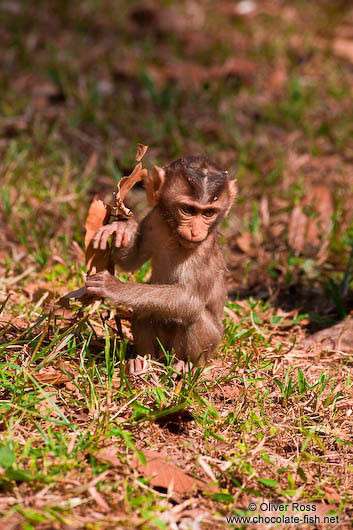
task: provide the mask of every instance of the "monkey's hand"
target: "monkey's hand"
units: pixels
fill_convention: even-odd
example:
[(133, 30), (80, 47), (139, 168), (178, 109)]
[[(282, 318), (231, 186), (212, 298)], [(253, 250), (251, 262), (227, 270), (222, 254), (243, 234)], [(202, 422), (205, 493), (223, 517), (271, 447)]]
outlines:
[(113, 296), (118, 294), (119, 288), (123, 283), (112, 275), (106, 270), (93, 275), (88, 277), (85, 284), (88, 294), (96, 296), (99, 298), (112, 298)]
[(127, 247), (132, 241), (136, 232), (138, 224), (133, 220), (128, 220), (126, 221), (117, 221), (107, 225), (102, 226), (95, 235), (93, 239), (93, 248), (98, 249), (105, 250), (107, 247), (107, 242), (109, 237), (115, 235), (115, 247), (119, 248), (122, 247)]

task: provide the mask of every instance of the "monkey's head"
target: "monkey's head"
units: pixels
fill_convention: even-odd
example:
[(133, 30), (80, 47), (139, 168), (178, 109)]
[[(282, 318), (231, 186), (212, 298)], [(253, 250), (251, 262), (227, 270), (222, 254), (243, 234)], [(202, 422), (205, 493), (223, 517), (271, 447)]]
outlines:
[(186, 157), (177, 160), (162, 168), (155, 166), (148, 182), (146, 190), (151, 202), (158, 203), (164, 217), (172, 229), (180, 244), (188, 248), (192, 248), (205, 240), (208, 236), (226, 216), (233, 202), (236, 192), (236, 182), (230, 179), (227, 171), (222, 171), (206, 157)]

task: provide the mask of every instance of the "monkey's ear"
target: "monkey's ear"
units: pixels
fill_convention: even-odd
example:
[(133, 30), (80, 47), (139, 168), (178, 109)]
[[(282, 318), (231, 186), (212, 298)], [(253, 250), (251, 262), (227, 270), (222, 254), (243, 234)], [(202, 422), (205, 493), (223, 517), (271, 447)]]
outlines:
[(237, 181), (234, 179), (230, 180), (229, 181), (229, 194), (231, 202), (233, 202), (235, 197), (237, 193)]
[(226, 214), (224, 215), (227, 215), (233, 204), (235, 198), (237, 194), (237, 181), (233, 179), (231, 181), (230, 179), (228, 184), (229, 196), (229, 205), (226, 211)]
[(160, 191), (163, 183), (165, 179), (165, 170), (157, 166), (154, 166), (151, 174), (146, 177), (145, 182), (146, 193), (149, 204), (153, 205), (158, 203)]

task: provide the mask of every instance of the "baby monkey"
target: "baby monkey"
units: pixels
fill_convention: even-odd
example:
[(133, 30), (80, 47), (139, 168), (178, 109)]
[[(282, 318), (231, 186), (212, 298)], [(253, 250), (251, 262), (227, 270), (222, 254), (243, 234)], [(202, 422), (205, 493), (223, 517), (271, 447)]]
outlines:
[[(86, 286), (89, 294), (111, 299), (114, 304), (133, 307), (132, 328), (136, 353), (140, 356), (151, 354), (154, 359), (161, 360), (163, 356), (157, 338), (167, 351), (174, 351), (178, 361), (176, 369), (184, 369), (189, 359), (194, 364), (204, 364), (214, 352), (222, 337), (223, 329), (222, 322), (223, 310), (226, 299), (225, 264), (216, 228), (228, 213), (236, 193), (236, 182), (230, 179), (227, 172), (221, 170), (206, 157), (184, 157), (162, 168), (154, 167), (151, 179), (152, 192), (155, 204), (154, 208), (139, 224), (134, 220), (122, 220), (103, 226), (94, 237), (94, 248), (105, 249), (110, 236), (115, 235), (114, 262), (125, 271), (132, 271), (141, 267), (147, 260), (151, 259), (152, 273), (150, 284), (137, 284), (129, 281), (122, 282), (105, 270), (86, 279)], [(137, 358), (129, 361), (128, 373), (139, 373), (142, 361)]]

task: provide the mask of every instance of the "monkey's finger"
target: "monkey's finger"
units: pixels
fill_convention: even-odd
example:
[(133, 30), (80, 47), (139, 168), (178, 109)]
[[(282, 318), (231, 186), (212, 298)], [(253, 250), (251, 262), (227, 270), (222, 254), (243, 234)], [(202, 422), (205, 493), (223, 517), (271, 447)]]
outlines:
[(103, 285), (103, 283), (99, 280), (94, 281), (90, 280), (89, 283), (87, 280), (86, 285), (86, 286), (89, 290), (92, 287), (102, 287)]
[(185, 370), (185, 365), (184, 361), (180, 360), (174, 365), (173, 369), (180, 372), (184, 372)]
[(112, 234), (114, 230), (109, 226), (102, 226), (96, 233), (92, 240), (93, 242), (93, 248), (98, 249), (103, 249), (102, 245), (104, 244), (103, 242), (105, 238), (105, 242), (109, 236)]
[(105, 250), (107, 247), (107, 243), (108, 239), (112, 234), (110, 230), (104, 230), (100, 240), (100, 243), (99, 247), (101, 250)]
[(117, 230), (119, 231), (116, 231), (115, 240), (115, 246), (118, 248), (122, 247), (121, 246), (122, 236), (123, 234), (121, 230)]
[(135, 358), (136, 359), (130, 359), (127, 364), (127, 370), (126, 370), (128, 375), (134, 375), (134, 376), (139, 374), (141, 370), (141, 364), (139, 359)]
[(100, 275), (94, 275), (87, 277), (86, 281), (86, 285), (93, 285), (102, 284), (104, 280)]
[(85, 284), (86, 288), (90, 289), (91, 288), (103, 288), (104, 284), (104, 282), (99, 278), (95, 278), (97, 279), (87, 279)]
[(134, 373), (135, 364), (134, 363), (135, 359), (131, 359), (127, 362), (126, 369), (126, 373), (129, 375), (133, 375)]
[(130, 375), (138, 375), (142, 374), (146, 372), (148, 368), (148, 363), (146, 359), (144, 357), (138, 356), (138, 357), (134, 359), (130, 359), (127, 364), (127, 373)]
[(173, 369), (174, 373), (172, 374), (172, 378), (175, 379), (179, 378), (180, 377), (186, 372), (187, 368), (187, 366), (185, 362), (181, 360), (179, 360), (174, 364)]
[(144, 360), (139, 357), (138, 356), (135, 360), (135, 374), (137, 375), (142, 373), (144, 365), (143, 361)]
[(89, 289), (94, 288), (98, 289), (98, 288), (102, 289), (104, 284), (101, 280), (97, 279), (98, 280), (91, 280), (86, 282), (86, 287)]
[(87, 293), (90, 295), (95, 295), (99, 297), (103, 297), (102, 293), (102, 289), (100, 288), (90, 287), (86, 286), (87, 289)]
[(120, 244), (124, 247), (128, 246), (129, 242), (129, 235), (127, 231), (126, 230), (123, 234), (122, 239), (122, 243)]
[(93, 248), (96, 249), (100, 248), (100, 243), (101, 237), (103, 230), (101, 229), (99, 229), (95, 235), (92, 240), (93, 244)]

